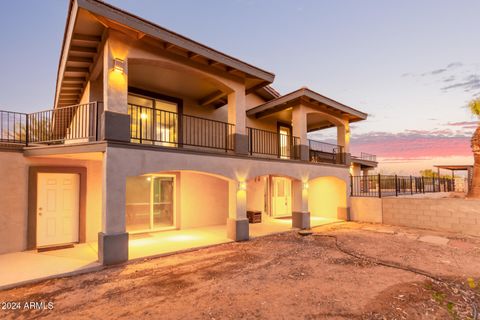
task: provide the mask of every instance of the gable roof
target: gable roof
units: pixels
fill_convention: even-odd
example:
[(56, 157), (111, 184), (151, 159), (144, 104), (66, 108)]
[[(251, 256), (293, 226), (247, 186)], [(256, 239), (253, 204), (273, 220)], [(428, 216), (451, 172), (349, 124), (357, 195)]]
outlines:
[(253, 108), (247, 111), (247, 115), (259, 118), (278, 112), (291, 107), (293, 103), (302, 99), (319, 106), (324, 106), (343, 115), (347, 116), (350, 122), (365, 120), (368, 116), (367, 114), (322, 95), (305, 87), (303, 87), (288, 94), (278, 97), (263, 104)]

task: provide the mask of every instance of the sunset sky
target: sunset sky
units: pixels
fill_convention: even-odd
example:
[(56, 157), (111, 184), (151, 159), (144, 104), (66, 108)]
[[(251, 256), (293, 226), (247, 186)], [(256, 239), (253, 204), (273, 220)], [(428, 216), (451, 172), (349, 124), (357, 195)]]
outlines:
[[(276, 74), (273, 86), (283, 94), (304, 86), (369, 114), (369, 120), (352, 124), (352, 151), (377, 154), (381, 161), (380, 172), (415, 173), (436, 164), (472, 164), (469, 139), (477, 124), (466, 107), (469, 100), (480, 95), (480, 44), (478, 30), (480, 1), (405, 0), (399, 1), (316, 1), (241, 0), (171, 1), (146, 0), (142, 1), (109, 0), (108, 2), (177, 32)], [(68, 3), (60, 0), (40, 1), (4, 1), (0, 13), (2, 71), (0, 75), (0, 110), (33, 111), (50, 108), (53, 102), (56, 74)], [(332, 139), (332, 130), (316, 136), (326, 140)]]

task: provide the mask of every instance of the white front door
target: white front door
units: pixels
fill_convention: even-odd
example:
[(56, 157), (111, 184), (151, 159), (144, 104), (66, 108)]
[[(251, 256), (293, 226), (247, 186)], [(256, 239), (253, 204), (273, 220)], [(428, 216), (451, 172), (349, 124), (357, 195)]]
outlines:
[(38, 173), (37, 198), (37, 247), (78, 242), (79, 230), (79, 174), (51, 173)]
[(273, 187), (272, 208), (272, 213), (273, 217), (291, 216), (291, 180), (287, 178), (279, 177), (273, 177), (272, 180)]

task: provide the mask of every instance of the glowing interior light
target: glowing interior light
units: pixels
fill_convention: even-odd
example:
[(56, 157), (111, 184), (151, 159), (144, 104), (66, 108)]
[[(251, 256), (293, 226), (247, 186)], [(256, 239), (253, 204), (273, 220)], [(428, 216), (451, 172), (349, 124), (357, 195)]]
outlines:
[(146, 120), (148, 117), (146, 113), (141, 113), (140, 117), (142, 120)]

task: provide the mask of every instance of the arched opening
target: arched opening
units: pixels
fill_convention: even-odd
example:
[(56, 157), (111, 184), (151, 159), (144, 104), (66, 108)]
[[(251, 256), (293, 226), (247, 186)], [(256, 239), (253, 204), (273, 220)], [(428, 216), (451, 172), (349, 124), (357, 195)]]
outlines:
[(132, 141), (136, 143), (175, 147), (191, 148), (195, 149), (204, 148), (211, 150), (220, 150), (224, 152), (233, 149), (233, 140), (232, 135), (235, 128), (228, 124), (228, 94), (234, 91), (229, 82), (220, 77), (194, 68), (170, 61), (147, 59), (134, 59), (129, 59), (128, 72), (128, 112), (130, 116)]
[(321, 112), (312, 112), (307, 114), (307, 128), (309, 141), (310, 155), (311, 161), (318, 162), (343, 163), (344, 155), (348, 148), (348, 140), (347, 129), (340, 119), (328, 114)]
[(125, 212), (126, 228), (130, 235), (129, 244), (130, 258), (135, 258), (221, 243), (228, 242), (226, 228), (229, 207), (228, 184), (228, 178), (204, 172), (184, 170), (177, 171), (160, 171), (126, 178), (126, 208)]
[(336, 177), (330, 176), (319, 177), (309, 181), (308, 198), (308, 205), (311, 217), (311, 222), (312, 226), (330, 221), (345, 220), (347, 217), (347, 186), (345, 181)]
[(247, 181), (247, 214), (250, 224), (250, 235), (254, 237), (279, 232), (290, 230), (292, 226), (292, 214), (294, 207), (295, 196), (298, 192), (297, 187), (301, 181), (292, 177), (278, 174), (269, 174), (252, 178)]

